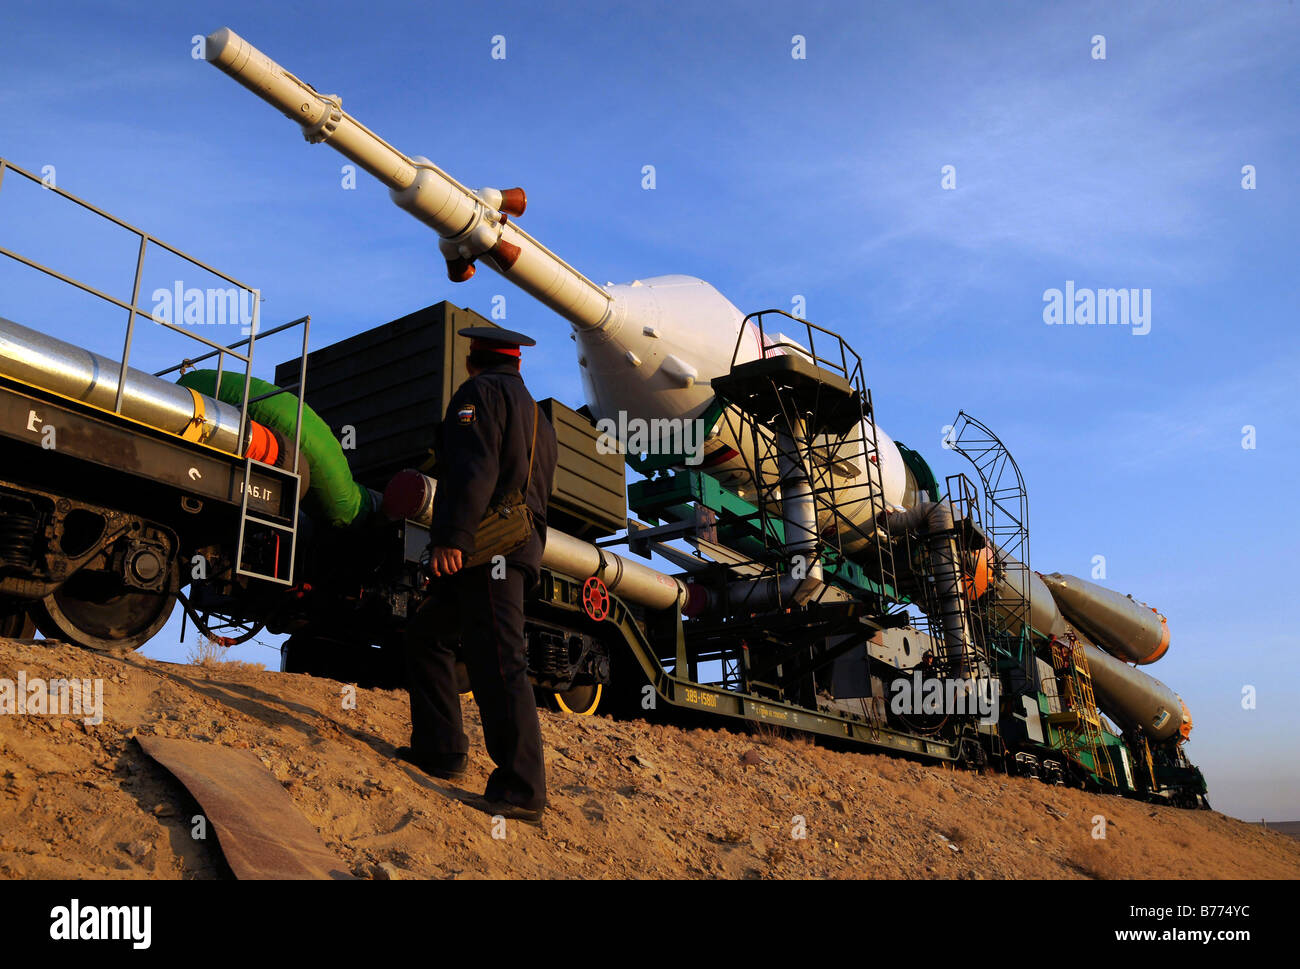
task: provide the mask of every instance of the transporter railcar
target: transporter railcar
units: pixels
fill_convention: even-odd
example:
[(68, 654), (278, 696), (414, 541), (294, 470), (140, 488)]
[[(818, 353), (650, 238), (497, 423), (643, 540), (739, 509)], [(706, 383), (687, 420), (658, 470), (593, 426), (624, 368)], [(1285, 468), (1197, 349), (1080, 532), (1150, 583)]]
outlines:
[[(1168, 646), (1167, 625), (1154, 611), (1070, 576), (1039, 576), (1028, 568), (1027, 498), (1019, 470), (995, 434), (960, 414), (950, 444), (975, 470), (939, 481), (919, 454), (876, 433), (873, 402), (857, 355), (837, 334), (772, 310), (743, 319), (729, 367), (711, 379), (702, 453), (632, 453), (584, 408), (544, 401), (561, 446), (542, 580), (527, 603), (528, 664), (541, 701), (570, 714), (613, 713), (700, 723), (763, 724), (815, 734), (828, 743), (1010, 772), (1183, 806), (1207, 806), (1205, 781), (1183, 751), (1191, 719), (1176, 694), (1129, 663), (1156, 660)], [(119, 301), (6, 247), (2, 254), (120, 306), (129, 319), (120, 362), (4, 318), (0, 323), (0, 631), (13, 637), (32, 630), (95, 650), (130, 651), (154, 637), (178, 603), (202, 634), (228, 646), (266, 631), (284, 635), (284, 669), (385, 686), (400, 684), (402, 627), (429, 590), (421, 565), (435, 481), (423, 473), (436, 422), (463, 375), (464, 325), (492, 325), (469, 310), (441, 303), (309, 354), (307, 317), (224, 346), (183, 325), (155, 319), (139, 300)], [(156, 325), (199, 340), (206, 352), (152, 374), (130, 367), (134, 334)], [(267, 383), (252, 376), (254, 351), (267, 337), (301, 328), (300, 348)], [(908, 504), (889, 503), (882, 465), (888, 447), (905, 463)], [(0, 180), (35, 176), (0, 159)], [(752, 473), (734, 475), (736, 450), (746, 453)], [(750, 333), (764, 349), (756, 358), (740, 352)], [(851, 486), (855, 519), (836, 515)], [(188, 256), (135, 229), (143, 243)]]

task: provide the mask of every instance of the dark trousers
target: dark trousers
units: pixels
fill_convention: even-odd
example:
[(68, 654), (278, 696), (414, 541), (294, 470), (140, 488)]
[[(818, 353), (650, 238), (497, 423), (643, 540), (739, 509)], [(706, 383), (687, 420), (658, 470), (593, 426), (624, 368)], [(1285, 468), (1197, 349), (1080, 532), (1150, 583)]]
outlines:
[(523, 625), (524, 571), (509, 565), (504, 578), (492, 579), (489, 565), (462, 570), (454, 576), (433, 579), (430, 598), (407, 625), (406, 656), (412, 725), (411, 746), (419, 755), (437, 757), (468, 752), (468, 739), (463, 729), (455, 671), (457, 639), (461, 644), (461, 657), (468, 668), (474, 699), (479, 707), (487, 750), (496, 766), (487, 783), (485, 794), (490, 800), (502, 800), (534, 810), (546, 804), (544, 764), (539, 722), (532, 687), (528, 678)]

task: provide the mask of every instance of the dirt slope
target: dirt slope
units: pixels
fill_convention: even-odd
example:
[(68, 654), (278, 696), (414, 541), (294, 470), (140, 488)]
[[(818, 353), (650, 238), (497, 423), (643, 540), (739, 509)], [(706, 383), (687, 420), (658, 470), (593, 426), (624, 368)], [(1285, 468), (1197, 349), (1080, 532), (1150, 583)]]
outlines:
[[(228, 875), (216, 846), (189, 837), (193, 806), (183, 788), (142, 753), (133, 736), (160, 734), (252, 749), (335, 852), (361, 877), (599, 877), (1300, 878), (1300, 841), (1214, 813), (1178, 811), (997, 776), (976, 776), (885, 757), (828, 751), (797, 740), (543, 714), (552, 807), (542, 831), (513, 823), (496, 839), (491, 819), (456, 801), (451, 785), (430, 780), (392, 758), (393, 748), (409, 738), (405, 694), (357, 690), (355, 709), (344, 709), (340, 683), (229, 664), (199, 667), (100, 656), (58, 644), (0, 641), (0, 678), (101, 677), (104, 681), (104, 722), (86, 726), (79, 717), (0, 715), (0, 877), (208, 878)], [(480, 791), (489, 769), (473, 704), (466, 704), (473, 751), (466, 791)], [(1098, 813), (1108, 820), (1105, 840), (1091, 837)]]

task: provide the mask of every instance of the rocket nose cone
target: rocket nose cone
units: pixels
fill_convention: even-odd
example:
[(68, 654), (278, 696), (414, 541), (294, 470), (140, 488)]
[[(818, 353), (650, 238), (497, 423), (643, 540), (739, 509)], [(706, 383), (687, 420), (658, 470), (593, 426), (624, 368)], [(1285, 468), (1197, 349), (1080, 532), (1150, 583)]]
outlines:
[(206, 61), (213, 62), (219, 61), (229, 45), (237, 39), (237, 35), (228, 27), (222, 27), (206, 36), (204, 44), (204, 53)]
[(1161, 622), (1161, 638), (1159, 643), (1153, 652), (1145, 658), (1137, 661), (1137, 665), (1149, 665), (1161, 659), (1167, 652), (1170, 646), (1171, 636), (1167, 622), (1162, 617)]

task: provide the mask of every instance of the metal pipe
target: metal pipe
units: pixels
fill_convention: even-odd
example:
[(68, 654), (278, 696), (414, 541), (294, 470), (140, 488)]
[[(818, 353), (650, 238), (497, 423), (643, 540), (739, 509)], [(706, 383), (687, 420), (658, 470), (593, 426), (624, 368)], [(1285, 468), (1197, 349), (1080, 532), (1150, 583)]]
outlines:
[(695, 584), (688, 585), (689, 598), (682, 611), (689, 618), (705, 615), (718, 616), (732, 616), (770, 611), (813, 602), (843, 601), (849, 598), (847, 593), (811, 575), (801, 579), (787, 573), (748, 579), (739, 579), (728, 583), (720, 590)]
[[(548, 526), (542, 561), (543, 567), (577, 578), (595, 576), (601, 579), (610, 591), (630, 601), (656, 609), (681, 608), (692, 595), (690, 586), (678, 579)], [(385, 489), (381, 503), (384, 514), (394, 520), (405, 518), (427, 527), (431, 522), (437, 482), (415, 470), (407, 469), (394, 476)]]
[(925, 535), (935, 587), (935, 606), (939, 615), (933, 617), (940, 625), (946, 656), (955, 659), (950, 673), (957, 678), (970, 675), (977, 657), (974, 637), (968, 620), (956, 537), (954, 511), (951, 502), (946, 499), (938, 502), (924, 502), (904, 511), (885, 513), (885, 523), (891, 533), (914, 531)]
[(0, 373), (110, 411), (120, 398), (120, 413), (135, 420), (189, 438), (230, 453), (239, 453), (240, 410), (134, 368), (128, 368), (119, 393), (119, 362), (0, 317)]
[(802, 558), (805, 574), (816, 579), (821, 579), (822, 568), (816, 554), (819, 534), (817, 511), (807, 468), (804, 463), (808, 455), (803, 420), (795, 414), (788, 417), (787, 426), (777, 430), (775, 438), (777, 453), (777, 469), (781, 498), (781, 511), (784, 533), (784, 552), (787, 562), (792, 562), (796, 556)]
[(548, 527), (546, 544), (543, 553), (542, 566), (579, 579), (591, 576), (599, 577), (611, 592), (630, 601), (656, 609), (683, 608), (691, 594), (690, 587), (680, 580), (652, 568), (559, 531)]

